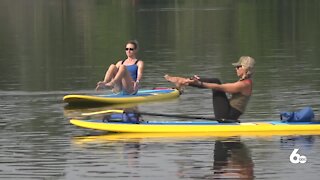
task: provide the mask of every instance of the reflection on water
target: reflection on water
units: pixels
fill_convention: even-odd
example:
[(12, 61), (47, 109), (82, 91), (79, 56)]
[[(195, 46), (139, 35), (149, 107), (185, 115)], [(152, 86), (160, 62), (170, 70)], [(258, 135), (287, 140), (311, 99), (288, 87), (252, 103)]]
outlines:
[(235, 139), (219, 141), (215, 142), (213, 170), (214, 170), (214, 177), (219, 178), (228, 179), (226, 178), (243, 179), (254, 179), (254, 174), (253, 169), (254, 165), (249, 150), (244, 143), (239, 140)]
[[(87, 137), (79, 137), (75, 139), (74, 144), (84, 150), (93, 147), (98, 148), (104, 148), (108, 145), (107, 151), (113, 146), (118, 147), (116, 152), (114, 152), (121, 160), (124, 165), (131, 168), (127, 174), (129, 178), (130, 176), (135, 169), (143, 167), (147, 171), (158, 176), (163, 173), (164, 177), (168, 176), (169, 179), (181, 178), (186, 179), (192, 178), (193, 179), (231, 178), (253, 179), (253, 162), (251, 158), (250, 151), (246, 146), (238, 137), (218, 139), (216, 138), (210, 139), (205, 136), (199, 137), (174, 137), (170, 138), (169, 136), (161, 138), (142, 138), (144, 137), (128, 139), (126, 136), (114, 135), (120, 137), (116, 140), (111, 133), (110, 135)], [(163, 169), (162, 172), (155, 173), (155, 171), (164, 166), (171, 167), (168, 169)], [(115, 169), (114, 173), (123, 171), (127, 170)]]
[(217, 140), (211, 144), (207, 145), (213, 149), (213, 154), (212, 165), (207, 172), (200, 173), (202, 168), (203, 170), (207, 165), (203, 167), (199, 162), (199, 160), (188, 160), (188, 163), (178, 163), (179, 169), (178, 177), (182, 178), (203, 179), (254, 179), (254, 174), (253, 169), (254, 165), (251, 157), (250, 150), (246, 146), (238, 137), (233, 138), (228, 138), (220, 140)]
[[(199, 135), (194, 135), (160, 134), (156, 135), (138, 134), (123, 134), (115, 133), (106, 135), (77, 137), (73, 138), (73, 149), (82, 154), (88, 154), (87, 158), (104, 156), (103, 159), (108, 159), (109, 163), (117, 161), (118, 166), (113, 166), (112, 173), (106, 169), (98, 171), (101, 177), (115, 177), (121, 174), (121, 177), (139, 177), (143, 179), (153, 177), (157, 179), (165, 178), (174, 179), (251, 179), (258, 177), (269, 179), (291, 176), (287, 174), (281, 174), (280, 172), (288, 173), (288, 167), (297, 173), (312, 171), (309, 167), (314, 167), (318, 161), (314, 159), (309, 161), (301, 171), (299, 166), (292, 166), (289, 160), (289, 156), (294, 147), (299, 148), (301, 152), (308, 157), (314, 156), (303, 149), (301, 145), (289, 146), (285, 140), (295, 141), (297, 136), (273, 136), (271, 135), (257, 138), (244, 136), (222, 137), (209, 137), (205, 134)], [(319, 139), (310, 140), (310, 136), (301, 136), (305, 138), (304, 145), (308, 146), (314, 153), (316, 149), (313, 145), (315, 141), (319, 142)], [(88, 178), (95, 175), (92, 172), (84, 169), (79, 175), (86, 174)], [(98, 162), (88, 160), (92, 163), (91, 165), (96, 166)], [(81, 159), (79, 166), (87, 160)], [(282, 146), (287, 146), (287, 150), (283, 150)], [(108, 171), (108, 176), (102, 175)], [(311, 179), (317, 177), (311, 174)], [(143, 172), (138, 171), (142, 168)]]
[(281, 149), (290, 149), (297, 148), (305, 150), (311, 150), (315, 141), (315, 137), (313, 136), (308, 136), (304, 135), (306, 136), (298, 136), (282, 137), (280, 141), (281, 147)]

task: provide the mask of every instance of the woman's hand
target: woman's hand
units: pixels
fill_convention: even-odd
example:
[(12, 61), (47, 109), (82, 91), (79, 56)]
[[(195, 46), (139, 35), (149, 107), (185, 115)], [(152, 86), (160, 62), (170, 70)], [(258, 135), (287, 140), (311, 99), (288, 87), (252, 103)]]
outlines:
[(139, 81), (135, 81), (134, 84), (134, 89), (135, 91), (139, 89)]

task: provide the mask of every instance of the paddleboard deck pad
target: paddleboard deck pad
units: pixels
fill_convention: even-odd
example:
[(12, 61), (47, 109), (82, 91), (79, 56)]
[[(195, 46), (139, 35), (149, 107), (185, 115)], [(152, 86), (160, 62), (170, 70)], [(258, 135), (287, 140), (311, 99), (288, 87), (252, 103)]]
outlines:
[(67, 95), (63, 97), (63, 101), (71, 105), (82, 105), (103, 104), (107, 105), (118, 104), (137, 103), (163, 100), (176, 98), (180, 96), (180, 92), (176, 89), (168, 88), (162, 88), (160, 89), (144, 90), (140, 90), (134, 95), (113, 94), (101, 95)]

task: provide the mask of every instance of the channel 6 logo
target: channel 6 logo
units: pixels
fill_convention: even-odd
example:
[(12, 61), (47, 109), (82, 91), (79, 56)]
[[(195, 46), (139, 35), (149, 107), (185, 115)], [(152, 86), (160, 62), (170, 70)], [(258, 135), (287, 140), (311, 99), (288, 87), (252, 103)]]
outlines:
[(298, 154), (299, 149), (294, 149), (290, 156), (290, 158), (289, 158), (291, 163), (295, 164), (302, 163), (302, 164), (307, 162), (307, 157), (303, 155)]

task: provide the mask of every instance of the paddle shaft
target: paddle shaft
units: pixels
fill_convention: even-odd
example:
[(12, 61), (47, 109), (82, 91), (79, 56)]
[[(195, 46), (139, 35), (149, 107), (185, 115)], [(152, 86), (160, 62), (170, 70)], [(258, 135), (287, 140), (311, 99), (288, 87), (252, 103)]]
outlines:
[(211, 119), (210, 117), (196, 116), (181, 115), (175, 114), (168, 114), (156, 113), (142, 112), (138, 111), (140, 112), (132, 111), (125, 111), (125, 113), (136, 113), (142, 115), (157, 116), (166, 117), (183, 118), (189, 119), (193, 119), (208, 120), (221, 122), (225, 123), (229, 123), (240, 122), (236, 120), (217, 119), (213, 117)]
[(216, 119), (208, 117), (194, 116), (183, 115), (173, 114), (166, 114), (156, 113), (140, 112), (134, 112), (141, 115), (156, 116), (168, 117), (183, 118), (197, 119), (210, 120), (216, 120)]
[(103, 111), (88, 113), (83, 113), (81, 114), (86, 116), (102, 114), (119, 113), (135, 113), (141, 115), (155, 116), (168, 117), (180, 118), (193, 119), (207, 120), (216, 121), (223, 123), (229, 123), (240, 122), (237, 120), (217, 119), (213, 117), (212, 118), (208, 117), (198, 116), (180, 115), (176, 114), (167, 114), (157, 113), (143, 112), (132, 110), (133, 111), (115, 110), (107, 110)]

